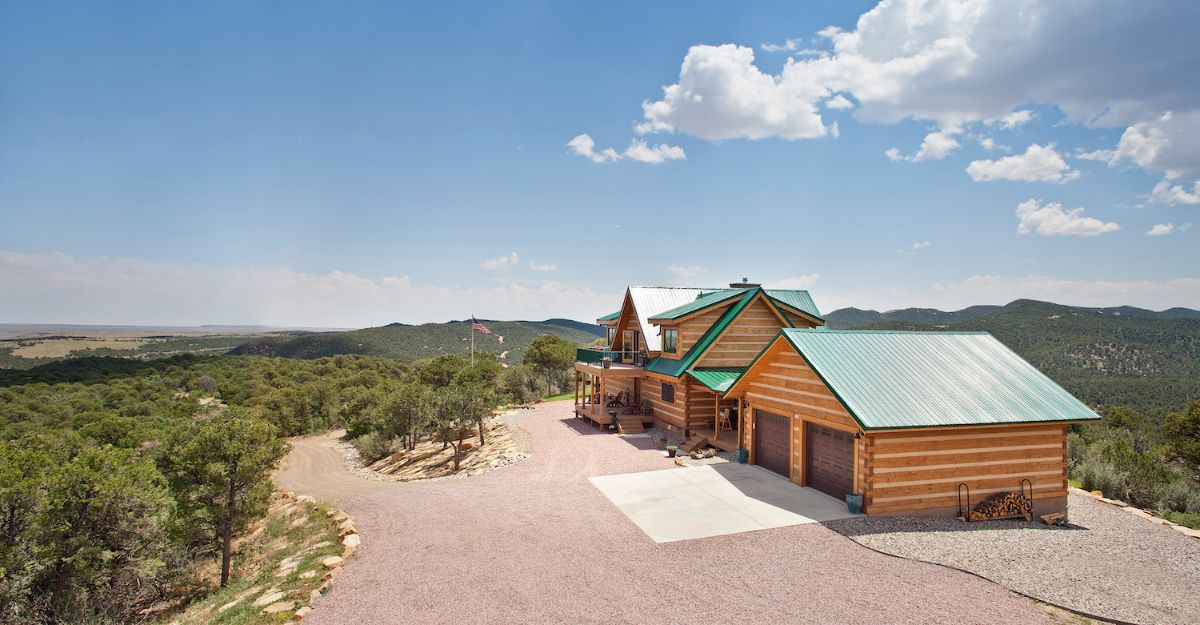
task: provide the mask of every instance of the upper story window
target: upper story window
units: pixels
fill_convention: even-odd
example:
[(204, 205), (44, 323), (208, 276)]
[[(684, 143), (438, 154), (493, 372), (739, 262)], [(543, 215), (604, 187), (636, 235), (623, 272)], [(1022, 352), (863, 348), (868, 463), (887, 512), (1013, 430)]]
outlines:
[(665, 328), (662, 331), (662, 352), (675, 353), (678, 347), (678, 329), (673, 328), (669, 329)]
[(607, 326), (607, 339), (608, 345), (613, 346), (616, 336), (616, 326)]

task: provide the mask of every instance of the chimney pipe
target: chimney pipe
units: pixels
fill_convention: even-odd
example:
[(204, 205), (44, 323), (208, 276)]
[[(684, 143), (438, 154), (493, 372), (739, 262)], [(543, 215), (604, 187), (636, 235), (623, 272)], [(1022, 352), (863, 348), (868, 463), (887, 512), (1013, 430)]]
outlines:
[(757, 283), (750, 283), (747, 277), (743, 277), (741, 282), (730, 283), (729, 288), (747, 289), (762, 286)]

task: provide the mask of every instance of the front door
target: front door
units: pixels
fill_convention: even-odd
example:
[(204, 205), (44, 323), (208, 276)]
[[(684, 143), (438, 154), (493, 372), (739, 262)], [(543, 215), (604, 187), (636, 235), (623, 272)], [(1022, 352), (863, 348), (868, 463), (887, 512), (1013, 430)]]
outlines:
[(790, 421), (789, 417), (755, 409), (754, 434), (755, 463), (790, 479)]

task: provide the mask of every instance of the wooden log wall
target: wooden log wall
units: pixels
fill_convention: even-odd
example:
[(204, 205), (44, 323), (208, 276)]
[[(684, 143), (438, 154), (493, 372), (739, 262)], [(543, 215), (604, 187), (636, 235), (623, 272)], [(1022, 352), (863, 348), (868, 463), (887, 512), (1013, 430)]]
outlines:
[(1067, 469), (1066, 426), (1055, 424), (1034, 425), (928, 429), (909, 431), (871, 433), (866, 436), (865, 504), (869, 513), (898, 513), (921, 509), (948, 509), (957, 507), (957, 484), (965, 483), (971, 488), (972, 506), (999, 492), (1019, 492), (1022, 478), (1032, 482), (1034, 501), (1067, 496)]
[(716, 323), (721, 316), (727, 312), (731, 305), (724, 305), (686, 319), (674, 327), (678, 327), (680, 334), (679, 339), (680, 349), (676, 358), (687, 353), (712, 325)]
[(685, 418), (688, 394), (683, 381), (675, 381), (675, 401), (671, 403), (664, 402), (661, 395), (662, 383), (670, 378), (647, 375), (642, 381), (642, 397), (649, 400), (653, 407), (653, 416), (656, 421), (660, 421), (681, 432), (686, 426)]
[(696, 365), (703, 367), (734, 366), (748, 366), (778, 333), (783, 323), (774, 313), (766, 302), (760, 297), (744, 310), (700, 360)]

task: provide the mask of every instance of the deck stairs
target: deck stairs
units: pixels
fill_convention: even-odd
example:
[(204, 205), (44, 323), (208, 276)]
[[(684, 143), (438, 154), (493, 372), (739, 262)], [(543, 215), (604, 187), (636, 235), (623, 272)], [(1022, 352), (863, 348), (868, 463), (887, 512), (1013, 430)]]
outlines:
[(637, 434), (644, 433), (645, 429), (640, 416), (636, 415), (626, 415), (624, 416), (619, 416), (617, 425), (619, 434)]
[(707, 437), (701, 434), (695, 433), (680, 444), (680, 449), (686, 453), (690, 453), (705, 446), (707, 442)]

